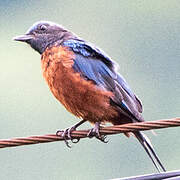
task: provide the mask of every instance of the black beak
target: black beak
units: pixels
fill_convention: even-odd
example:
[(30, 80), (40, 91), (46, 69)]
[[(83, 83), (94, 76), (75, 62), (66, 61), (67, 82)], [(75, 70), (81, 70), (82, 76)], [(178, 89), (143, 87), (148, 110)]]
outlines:
[(17, 41), (26, 42), (29, 40), (33, 39), (34, 37), (35, 36), (28, 34), (24, 34), (26, 35), (22, 35), (14, 37), (13, 40)]

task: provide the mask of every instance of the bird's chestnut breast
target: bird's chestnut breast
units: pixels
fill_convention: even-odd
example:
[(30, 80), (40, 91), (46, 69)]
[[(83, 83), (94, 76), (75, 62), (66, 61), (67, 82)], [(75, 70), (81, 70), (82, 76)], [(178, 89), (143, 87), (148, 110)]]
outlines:
[(109, 102), (112, 95), (112, 93), (108, 91), (103, 90), (97, 87), (92, 81), (88, 81), (83, 78), (79, 73), (75, 72), (72, 67), (74, 63), (75, 56), (74, 52), (73, 52), (66, 47), (59, 46), (57, 47), (48, 48), (42, 55), (41, 59), (43, 75), (48, 84), (50, 89), (54, 95), (65, 107), (68, 111), (72, 113), (78, 117), (85, 118), (92, 122), (101, 121), (107, 121), (111, 118), (117, 115), (116, 110), (110, 106)]

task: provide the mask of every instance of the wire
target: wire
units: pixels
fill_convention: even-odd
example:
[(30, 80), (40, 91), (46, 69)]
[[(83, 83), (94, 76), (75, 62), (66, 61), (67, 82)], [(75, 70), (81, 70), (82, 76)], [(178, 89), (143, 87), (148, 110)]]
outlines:
[[(180, 126), (180, 118), (173, 118), (171, 119), (160, 120), (154, 121), (141, 122), (135, 123), (131, 123), (120, 125), (111, 126), (105, 127), (101, 127), (100, 130), (100, 134), (103, 135), (111, 135), (115, 134), (131, 132), (136, 131), (142, 131), (154, 129), (166, 128), (171, 127)], [(0, 142), (0, 148), (12, 147), (17, 146), (28, 145), (32, 144), (45, 143), (57, 141), (64, 141), (64, 138), (58, 135), (58, 136), (55, 134), (48, 134), (46, 135), (39, 135), (27, 137), (14, 138), (10, 139), (1, 139)], [(77, 131), (73, 131), (71, 135), (72, 139), (76, 139), (87, 138), (87, 133), (88, 135), (89, 130), (79, 130)]]
[(180, 170), (176, 170), (178, 171), (171, 171), (155, 174), (149, 174), (137, 176), (123, 178), (111, 179), (112, 180), (161, 180), (165, 179), (167, 180), (168, 177), (168, 180), (179, 180), (180, 178)]

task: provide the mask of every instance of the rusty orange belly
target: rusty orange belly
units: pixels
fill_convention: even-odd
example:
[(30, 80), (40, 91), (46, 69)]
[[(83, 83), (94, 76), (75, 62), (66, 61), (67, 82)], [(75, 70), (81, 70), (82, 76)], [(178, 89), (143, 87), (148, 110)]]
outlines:
[(88, 81), (82, 78), (79, 73), (75, 72), (72, 67), (74, 62), (75, 55), (65, 47), (59, 46), (60, 47), (55, 47), (48, 49), (43, 53), (41, 58), (43, 75), (48, 84), (50, 89), (54, 95), (65, 107), (68, 111), (72, 113), (76, 116), (81, 118), (86, 119), (93, 123), (99, 121), (108, 121), (114, 117), (118, 114), (115, 108), (109, 105), (110, 97), (112, 97), (112, 93), (108, 91), (103, 90), (96, 86), (92, 81)]

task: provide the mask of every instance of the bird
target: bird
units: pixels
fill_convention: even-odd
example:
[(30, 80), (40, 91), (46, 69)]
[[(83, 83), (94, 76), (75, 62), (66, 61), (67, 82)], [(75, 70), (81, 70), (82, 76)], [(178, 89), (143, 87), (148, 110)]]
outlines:
[[(51, 91), (55, 97), (69, 112), (73, 114), (81, 120), (76, 124), (71, 127), (64, 130), (62, 135), (68, 147), (67, 138), (71, 139), (71, 132), (73, 131), (82, 124), (88, 121), (94, 125), (87, 135), (89, 137), (95, 137), (103, 142), (107, 142), (104, 136), (100, 134), (99, 130), (101, 126), (108, 122), (114, 125), (119, 125), (129, 123), (141, 122), (144, 121), (142, 114), (143, 109), (142, 104), (138, 97), (133, 92), (123, 76), (118, 71), (118, 64), (102, 50), (91, 43), (82, 39), (75, 34), (64, 27), (56, 23), (48, 21), (38, 21), (32, 25), (24, 35), (16, 36), (13, 40), (27, 43), (36, 51), (41, 55), (41, 65), (44, 79), (45, 79)], [(158, 156), (157, 156), (151, 143), (147, 136), (143, 133), (139, 131), (136, 131), (132, 133), (124, 133), (128, 137), (132, 134), (136, 137), (145, 150), (155, 167), (159, 172), (166, 171)]]

